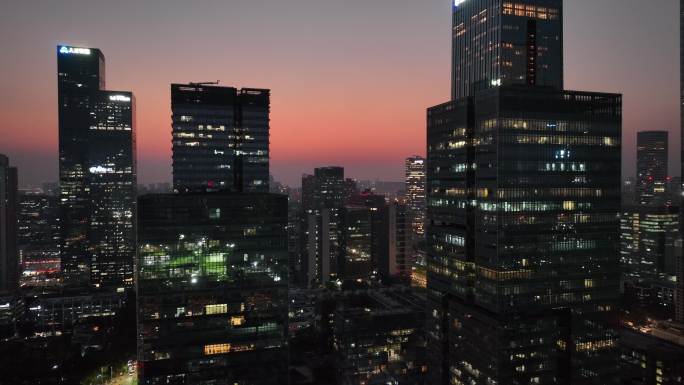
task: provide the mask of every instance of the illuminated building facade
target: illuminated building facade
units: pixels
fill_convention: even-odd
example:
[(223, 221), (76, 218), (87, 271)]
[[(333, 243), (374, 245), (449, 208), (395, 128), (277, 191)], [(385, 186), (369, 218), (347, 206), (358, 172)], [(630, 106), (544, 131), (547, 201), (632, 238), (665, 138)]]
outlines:
[(22, 282), (27, 284), (35, 280), (39, 280), (47, 274), (57, 273), (60, 267), (59, 250), (59, 230), (57, 197), (39, 192), (28, 191), (20, 193), (18, 215), (18, 245), (20, 261), (22, 266)]
[(60, 250), (61, 270), (68, 281), (87, 281), (96, 286), (117, 288), (130, 287), (133, 283), (133, 266), (135, 251), (136, 172), (135, 141), (135, 100), (131, 92), (105, 91), (105, 58), (99, 49), (57, 46), (58, 76), (60, 183), (60, 211), (61, 243)]
[(668, 167), (668, 131), (645, 131), (637, 133), (637, 188), (639, 203), (644, 204), (654, 203), (657, 198), (665, 199)]
[(69, 290), (57, 292), (46, 292), (28, 300), (28, 313), (34, 325), (35, 332), (53, 335), (73, 330), (74, 326), (93, 320), (101, 320), (114, 318), (118, 310), (125, 305), (125, 294), (108, 291), (92, 292), (86, 292), (81, 289), (75, 288)]
[(452, 59), (452, 100), (470, 96), (476, 91), (492, 87), (511, 85), (549, 86), (558, 89), (563, 89), (563, 21), (562, 0), (455, 0), (453, 10)]
[(428, 332), (432, 340), (433, 383), (506, 384), (553, 383), (574, 384), (613, 384), (617, 365), (617, 336), (607, 321), (612, 317), (619, 294), (619, 251), (620, 175), (614, 172), (621, 164), (621, 95), (568, 91), (521, 86), (508, 86), (481, 91), (470, 97), (428, 109)]
[(677, 208), (664, 206), (631, 206), (623, 209), (621, 217), (621, 261), (626, 271), (626, 277), (628, 281), (639, 281), (661, 279), (675, 275), (676, 266), (675, 261), (675, 243), (679, 235), (679, 213)]
[(263, 193), (189, 193), (182, 194), (149, 195), (139, 198), (138, 303), (138, 360), (140, 364), (139, 378), (141, 384), (199, 384), (232, 385), (287, 384), (288, 363), (287, 340), (288, 295), (287, 196)]
[(17, 167), (10, 167), (10, 162), (7, 156), (0, 154), (0, 292), (10, 292), (18, 289), (19, 271), (19, 259), (17, 245), (17, 235), (18, 183)]
[(428, 338), (431, 383), (480, 385), (561, 384), (618, 384), (617, 332), (612, 324), (619, 295), (619, 222), (621, 183), (618, 171), (621, 165), (621, 138), (622, 102), (621, 95), (563, 90), (563, 13), (561, 0), (496, 1), (492, 0), (456, 0), (453, 5), (453, 54), (452, 101), (428, 109), (427, 178), (427, 238)]
[(265, 89), (236, 88), (212, 86), (205, 84), (171, 84), (172, 131), (173, 135), (173, 182), (174, 190), (180, 192), (225, 191), (269, 192), (269, 131), (270, 91)]
[(679, 210), (674, 207), (661, 205), (624, 206), (621, 215), (621, 245), (620, 249), (623, 274), (625, 299), (627, 303), (648, 307), (655, 310), (670, 310), (674, 308), (675, 302), (676, 278), (678, 253), (677, 248), (677, 241), (680, 237), (679, 230)]
[(426, 203), (425, 183), (426, 173), (426, 162), (424, 158), (419, 156), (415, 156), (406, 159), (405, 164), (405, 180), (406, 202), (410, 225), (411, 239), (413, 243), (424, 238), (424, 234)]

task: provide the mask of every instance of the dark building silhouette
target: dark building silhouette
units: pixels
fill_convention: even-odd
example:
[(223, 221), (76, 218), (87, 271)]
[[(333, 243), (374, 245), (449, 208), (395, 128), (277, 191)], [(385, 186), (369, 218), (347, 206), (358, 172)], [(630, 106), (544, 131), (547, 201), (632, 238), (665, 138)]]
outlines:
[(621, 374), (624, 385), (675, 385), (684, 384), (684, 332), (681, 328), (677, 329), (662, 325), (644, 327), (640, 330), (632, 327), (624, 327), (620, 328), (621, 354)]
[[(677, 277), (677, 293), (676, 298), (677, 320), (684, 323), (684, 256), (681, 251), (682, 247), (682, 243), (680, 241), (679, 246)], [(682, 166), (680, 183), (684, 183), (684, 55), (680, 55), (680, 87), (681, 95), (680, 104), (682, 121), (681, 119), (682, 129), (680, 134), (681, 158), (681, 162)], [(684, 0), (680, 0), (680, 44), (681, 52), (684, 52)], [(680, 196), (680, 234), (684, 234), (684, 196)], [(680, 190), (684, 192), (684, 187)]]
[(452, 59), (452, 100), (473, 95), (475, 91), (497, 86), (518, 85), (547, 86), (559, 89), (563, 89), (563, 19), (562, 0), (515, 0), (511, 1), (479, 0), (455, 0), (453, 8)]
[(197, 83), (171, 85), (172, 130), (173, 134), (173, 189), (179, 192), (224, 191), (269, 192), (269, 131), (270, 91), (263, 89), (221, 87)]
[(288, 358), (287, 344), (288, 326), (288, 297), (287, 196), (263, 193), (190, 193), (182, 194), (149, 195), (139, 198), (138, 323), (138, 359), (140, 384), (189, 384), (210, 383), (218, 385), (249, 384), (287, 384)]
[(425, 297), (404, 287), (394, 287), (386, 289), (374, 289), (347, 293), (342, 297), (335, 300), (329, 313), (321, 315), (326, 322), (323, 328), (330, 327), (329, 333), (334, 343), (334, 364), (340, 383), (353, 385), (374, 384), (382, 385), (415, 384), (424, 384), (427, 370), (424, 332)]
[(17, 167), (10, 167), (10, 162), (7, 156), (0, 154), (0, 292), (11, 291), (18, 289), (19, 275), (19, 259), (17, 246), (18, 228), (17, 214), (18, 204), (18, 182)]
[(57, 46), (58, 75), (60, 183), (61, 269), (67, 281), (85, 281), (94, 285), (119, 288), (133, 285), (133, 263), (135, 251), (136, 169), (135, 140), (135, 100), (131, 92), (105, 91), (105, 58), (99, 49)]
[(302, 181), (302, 255), (301, 260), (304, 266), (300, 268), (305, 274), (304, 287), (324, 286), (332, 279), (336, 279), (338, 274), (340, 247), (340, 212), (350, 193), (354, 190), (349, 182), (344, 177), (344, 169), (340, 167), (323, 167), (314, 169), (314, 175), (304, 175)]
[(640, 204), (648, 204), (652, 203), (659, 198), (661, 203), (665, 203), (666, 184), (668, 180), (667, 174), (668, 170), (668, 131), (643, 131), (637, 133), (637, 191)]
[(457, 0), (453, 6), (454, 24), (453, 101), (428, 109), (427, 173), (428, 209), (427, 231), (428, 343), (431, 383), (483, 385), (500, 384), (618, 384), (618, 335), (613, 322), (619, 297), (619, 221), (621, 186), (619, 171), (621, 163), (621, 136), (622, 104), (621, 95), (563, 90), (562, 1), (535, 0), (503, 2), (482, 0)]

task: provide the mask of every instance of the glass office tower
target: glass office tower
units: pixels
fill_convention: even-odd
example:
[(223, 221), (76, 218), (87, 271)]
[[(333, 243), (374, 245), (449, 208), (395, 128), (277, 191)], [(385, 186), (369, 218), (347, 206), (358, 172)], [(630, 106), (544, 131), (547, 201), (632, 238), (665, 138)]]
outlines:
[(668, 131), (643, 131), (637, 133), (637, 189), (639, 202), (642, 204), (648, 204), (653, 203), (658, 198), (664, 205), (668, 168)]
[(190, 84), (171, 84), (171, 93), (173, 136), (173, 172), (174, 190), (180, 192), (218, 191), (269, 192), (269, 126), (270, 90), (211, 86), (198, 83)]
[(0, 292), (10, 292), (19, 288), (19, 258), (17, 246), (18, 232), (18, 175), (16, 167), (11, 167), (9, 159), (6, 155), (0, 154)]
[(232, 385), (287, 384), (288, 364), (287, 338), (288, 294), (287, 196), (271, 194), (214, 193), (147, 195), (139, 198), (138, 300), (138, 358), (140, 365), (139, 378), (141, 384), (199, 384)]
[(427, 186), (428, 206), (426, 235), (427, 241), (428, 327), (431, 383), (484, 385), (559, 384), (614, 384), (618, 382), (617, 337), (613, 323), (619, 292), (619, 236), (620, 186), (621, 147), (621, 95), (563, 90), (563, 19), (562, 0), (456, 0), (453, 4), (453, 38), (452, 101), (428, 110)]
[[(681, 97), (680, 101), (681, 113), (681, 125), (680, 140), (681, 152), (681, 170), (682, 180), (684, 183), (684, 0), (680, 0), (680, 85)], [(677, 278), (676, 309), (676, 319), (680, 322), (684, 322), (684, 255), (679, 255), (677, 261)], [(682, 195), (680, 203), (680, 234), (684, 236), (684, 197)], [(680, 251), (683, 243), (679, 241)], [(682, 190), (684, 192), (684, 185)]]
[(131, 92), (105, 91), (104, 57), (99, 49), (57, 46), (58, 66), (59, 130), (60, 181), (61, 269), (67, 281), (86, 281), (96, 286), (120, 288), (133, 285), (133, 264), (135, 252), (136, 167), (135, 146), (135, 100)]
[(559, 89), (563, 89), (563, 23), (562, 0), (455, 0), (453, 8), (452, 55), (452, 100), (469, 96), (478, 90), (505, 85), (520, 85), (547, 86)]
[(621, 95), (556, 90), (523, 86), (506, 86), (479, 92), (474, 96), (428, 109), (428, 320), (434, 383), (467, 384), (615, 384), (617, 336), (611, 325), (619, 292), (619, 239), (620, 179), (621, 145)]

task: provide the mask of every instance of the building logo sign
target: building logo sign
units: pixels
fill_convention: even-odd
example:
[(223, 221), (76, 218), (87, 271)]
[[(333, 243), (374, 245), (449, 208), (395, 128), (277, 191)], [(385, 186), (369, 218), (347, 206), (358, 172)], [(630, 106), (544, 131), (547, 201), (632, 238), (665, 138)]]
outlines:
[(130, 102), (131, 100), (132, 99), (128, 96), (124, 95), (112, 95), (108, 98), (112, 101)]
[(95, 166), (89, 168), (90, 173), (95, 174), (110, 174), (115, 172), (114, 168), (108, 167), (99, 166)]
[(464, 3), (467, 0), (454, 0), (454, 6), (457, 7)]
[(87, 48), (82, 48), (65, 46), (61, 46), (59, 50), (60, 54), (70, 54), (85, 55), (89, 55), (91, 54), (91, 50)]

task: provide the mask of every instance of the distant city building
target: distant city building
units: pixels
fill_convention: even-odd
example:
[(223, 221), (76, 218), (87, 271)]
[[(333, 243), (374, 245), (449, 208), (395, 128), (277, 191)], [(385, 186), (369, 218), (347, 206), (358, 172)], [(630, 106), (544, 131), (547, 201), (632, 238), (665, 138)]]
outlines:
[(20, 326), (25, 320), (25, 313), (26, 307), (22, 294), (18, 293), (6, 293), (0, 294), (0, 339), (9, 339), (18, 336)]
[(622, 202), (623, 206), (628, 206), (635, 205), (636, 201), (636, 179), (633, 177), (628, 177), (623, 179), (622, 190)]
[(171, 183), (163, 182), (162, 183), (142, 184), (138, 186), (137, 190), (138, 196), (150, 194), (161, 194), (173, 192), (172, 191)]
[(679, 322), (684, 324), (684, 264), (683, 241), (681, 236), (675, 243), (676, 269), (676, 276), (675, 280), (676, 282), (675, 305), (675, 319)]
[(171, 84), (172, 129), (173, 133), (173, 189), (179, 192), (223, 191), (269, 192), (269, 131), (270, 91), (265, 89), (222, 87), (205, 84)]
[(373, 235), (372, 231), (373, 224), (372, 211), (370, 207), (354, 205), (346, 205), (341, 209), (340, 222), (340, 255), (338, 260), (340, 265), (338, 270), (340, 279), (347, 280), (361, 280), (368, 281), (374, 276), (373, 271)]
[(46, 278), (46, 275), (58, 273), (60, 268), (58, 207), (57, 196), (47, 195), (41, 192), (27, 191), (22, 191), (19, 198), (18, 221), (18, 242), (19, 256), (22, 268), (21, 282), (30, 285)]
[(645, 326), (640, 330), (636, 328), (624, 327), (620, 329), (621, 371), (624, 385), (675, 385), (684, 384), (684, 332), (680, 329), (664, 326)]
[(67, 281), (86, 281), (95, 286), (118, 288), (133, 286), (133, 264), (135, 252), (136, 181), (135, 100), (131, 92), (105, 90), (105, 58), (100, 49), (57, 46), (58, 76), (60, 207), (61, 246), (60, 251), (62, 271)]
[(30, 299), (27, 305), (28, 315), (33, 323), (35, 332), (40, 335), (59, 335), (65, 332), (72, 331), (75, 326), (93, 320), (112, 319), (125, 303), (125, 294), (105, 291), (95, 292), (79, 289), (61, 291), (41, 293), (34, 298)]
[(679, 236), (679, 212), (677, 208), (662, 206), (627, 206), (622, 210), (621, 221), (621, 258), (623, 266), (626, 270), (626, 279), (632, 281), (641, 281), (659, 279), (664, 279), (669, 276), (674, 276), (676, 268), (675, 261), (675, 243)]
[(394, 288), (351, 293), (337, 300), (330, 322), (334, 349), (335, 367), (341, 383), (353, 385), (376, 384), (425, 384), (427, 368), (425, 352), (424, 326), (425, 322), (425, 298), (405, 289)]
[(288, 367), (288, 293), (287, 200), (286, 196), (261, 193), (188, 193), (143, 196), (139, 199), (138, 322), (138, 355), (140, 384), (247, 384), (254, 385), (287, 383)]
[[(410, 260), (407, 248), (408, 235), (407, 228), (407, 210), (406, 205), (393, 201), (388, 202), (384, 195), (375, 194), (369, 191), (365, 191), (352, 197), (343, 208), (343, 222), (341, 236), (342, 248), (340, 258), (341, 263), (340, 272), (340, 277), (344, 279), (350, 278), (342, 273), (344, 265), (348, 265), (350, 260), (357, 260), (355, 252), (363, 249), (354, 247), (349, 249), (348, 244), (363, 241), (369, 243), (370, 257), (365, 279), (378, 278), (385, 280), (400, 279), (408, 280), (410, 273)], [(367, 236), (360, 236), (366, 233), (363, 226), (349, 226), (350, 222), (347, 216), (356, 212), (356, 219), (364, 218), (359, 224), (368, 222), (368, 231)]]
[(476, 91), (493, 87), (513, 85), (547, 86), (557, 89), (563, 89), (563, 19), (562, 0), (521, 0), (498, 2), (487, 0), (456, 0), (453, 7), (452, 62), (452, 100), (473, 96)]
[(406, 202), (410, 226), (411, 240), (413, 244), (424, 237), (424, 233), (426, 210), (426, 193), (425, 189), (426, 183), (426, 161), (423, 157), (415, 156), (406, 159), (405, 166), (405, 180)]
[(305, 272), (305, 287), (324, 286), (332, 279), (337, 278), (339, 264), (338, 259), (340, 252), (340, 211), (352, 190), (350, 183), (344, 177), (344, 169), (340, 167), (322, 167), (314, 169), (314, 175), (304, 175), (302, 179), (302, 251), (303, 255), (301, 259), (304, 265), (301, 269)]
[(6, 155), (0, 154), (0, 292), (18, 290), (19, 274), (19, 259), (17, 246), (18, 228), (17, 216), (18, 202), (18, 176), (16, 167), (11, 167), (9, 159)]
[(661, 201), (665, 199), (668, 167), (668, 131), (644, 131), (637, 134), (637, 190), (639, 203), (644, 204), (649, 204), (654, 202), (658, 197)]

